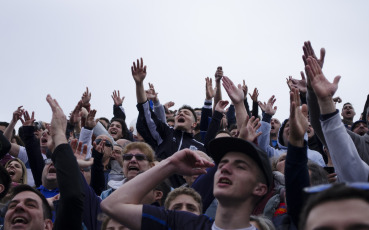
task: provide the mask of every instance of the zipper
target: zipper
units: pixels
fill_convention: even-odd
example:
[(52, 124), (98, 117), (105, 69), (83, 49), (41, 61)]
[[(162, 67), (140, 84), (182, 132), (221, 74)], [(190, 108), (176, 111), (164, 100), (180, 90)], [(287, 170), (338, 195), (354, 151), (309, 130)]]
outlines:
[(182, 133), (179, 147), (177, 151), (180, 151), (182, 144), (184, 132), (183, 130)]

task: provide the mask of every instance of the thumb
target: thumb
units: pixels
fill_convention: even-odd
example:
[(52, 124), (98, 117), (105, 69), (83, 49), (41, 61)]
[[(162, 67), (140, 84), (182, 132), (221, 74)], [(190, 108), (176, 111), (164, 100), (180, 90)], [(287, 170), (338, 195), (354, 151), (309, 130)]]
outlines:
[(340, 77), (339, 75), (335, 77), (333, 83), (334, 85), (338, 86), (338, 84), (341, 78), (341, 75)]

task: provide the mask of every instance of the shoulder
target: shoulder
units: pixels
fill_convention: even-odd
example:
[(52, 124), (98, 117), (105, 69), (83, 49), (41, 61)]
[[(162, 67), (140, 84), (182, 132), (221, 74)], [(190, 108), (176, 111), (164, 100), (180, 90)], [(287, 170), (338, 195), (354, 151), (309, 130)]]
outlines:
[(142, 229), (211, 229), (212, 224), (213, 220), (205, 215), (198, 216), (194, 214), (187, 212), (166, 210), (163, 208), (150, 205), (143, 205), (142, 220)]

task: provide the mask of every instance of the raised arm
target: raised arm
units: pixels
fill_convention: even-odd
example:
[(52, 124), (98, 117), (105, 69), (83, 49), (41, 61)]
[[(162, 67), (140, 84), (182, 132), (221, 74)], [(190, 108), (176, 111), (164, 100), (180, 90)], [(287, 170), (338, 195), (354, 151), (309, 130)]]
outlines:
[(215, 84), (214, 105), (214, 109), (212, 110), (215, 110), (215, 107), (220, 100), (222, 100), (221, 85), (221, 80), (223, 76), (223, 71), (221, 66), (220, 65), (217, 69), (217, 71), (215, 73)]
[(119, 91), (114, 90), (112, 95), (111, 96), (113, 100), (114, 103), (113, 108), (113, 114), (115, 118), (122, 118), (124, 121), (126, 117), (124, 108), (123, 107), (123, 102), (125, 98), (124, 95), (122, 98), (120, 95), (120, 91), (118, 90)]
[(239, 84), (237, 88), (233, 83), (228, 77), (224, 76), (223, 79), (223, 86), (225, 89), (232, 102), (235, 107), (237, 125), (238, 131), (242, 127), (242, 123), (245, 121), (247, 114), (244, 104), (243, 100), (244, 98), (244, 94), (242, 88), (243, 87)]
[(290, 116), (289, 120), (290, 124), (290, 132), (288, 142), (288, 147), (286, 161), (285, 173), (286, 195), (288, 212), (296, 226), (298, 226), (298, 219), (303, 203), (303, 188), (309, 186), (309, 174), (307, 164), (308, 160), (307, 155), (307, 144), (304, 138), (305, 133), (308, 127), (307, 111), (307, 107), (305, 103), (300, 109), (300, 102), (298, 90), (297, 88), (292, 88), (290, 94)]
[(309, 57), (307, 61), (306, 71), (312, 87), (318, 100), (322, 118), (321, 122), (323, 131), (331, 157), (339, 179), (344, 182), (355, 182), (359, 181), (364, 182), (368, 182), (369, 166), (363, 161), (362, 161), (352, 140), (349, 135), (348, 135), (344, 126), (340, 119), (339, 115), (332, 98), (338, 87), (338, 83), (340, 79), (340, 76), (335, 77), (333, 83), (329, 82), (325, 77), (317, 60), (313, 58)]
[(133, 66), (131, 68), (133, 78), (136, 84), (136, 91), (137, 103), (145, 103), (147, 100), (146, 94), (144, 89), (143, 82), (146, 76), (146, 66), (143, 65), (143, 60), (142, 57), (139, 61), (139, 59), (137, 59), (137, 63), (133, 62)]
[(164, 106), (160, 103), (158, 96), (158, 93), (155, 89), (153, 84), (151, 83), (149, 83), (149, 90), (146, 90), (146, 95), (148, 99), (152, 101), (154, 106), (153, 107), (154, 113), (157, 115), (158, 119), (167, 124), (166, 119)]
[(143, 211), (140, 203), (143, 197), (158, 184), (171, 175), (175, 174), (186, 175), (197, 175), (207, 172), (203, 168), (211, 167), (215, 165), (200, 157), (195, 153), (187, 149), (185, 149), (176, 153), (170, 157), (160, 162), (157, 166), (153, 167), (124, 184), (117, 190), (101, 202), (101, 207), (103, 211), (114, 219), (131, 229), (141, 229), (141, 222)]
[(46, 99), (51, 108), (53, 113), (51, 123), (51, 140), (48, 141), (48, 148), (53, 152), (52, 159), (56, 169), (58, 185), (60, 192), (60, 199), (57, 211), (56, 218), (54, 225), (54, 229), (81, 229), (82, 225), (82, 219), (84, 195), (81, 174), (76, 159), (72, 150), (68, 143), (65, 135), (67, 123), (66, 116), (56, 100), (49, 95), (48, 95)]
[[(16, 124), (21, 118), (24, 112), (23, 106), (19, 106), (16, 111), (13, 112), (12, 120), (10, 122), (8, 126), (5, 130), (4, 133), (4, 137), (6, 137), (8, 139), (11, 144), (11, 147), (8, 153), (14, 157), (18, 157), (20, 150), (20, 148), (22, 147), (15, 143), (11, 143), (11, 141), (12, 136), (14, 128)], [(28, 159), (27, 157), (27, 162), (25, 158), (21, 160), (26, 162), (23, 163), (27, 163)]]

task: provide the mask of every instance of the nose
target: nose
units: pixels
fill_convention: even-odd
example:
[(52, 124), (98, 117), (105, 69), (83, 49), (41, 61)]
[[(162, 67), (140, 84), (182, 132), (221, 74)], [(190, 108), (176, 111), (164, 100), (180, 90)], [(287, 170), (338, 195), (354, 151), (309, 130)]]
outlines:
[(221, 169), (221, 173), (224, 174), (231, 174), (232, 170), (231, 172), (230, 164), (228, 163), (227, 163), (223, 165)]

